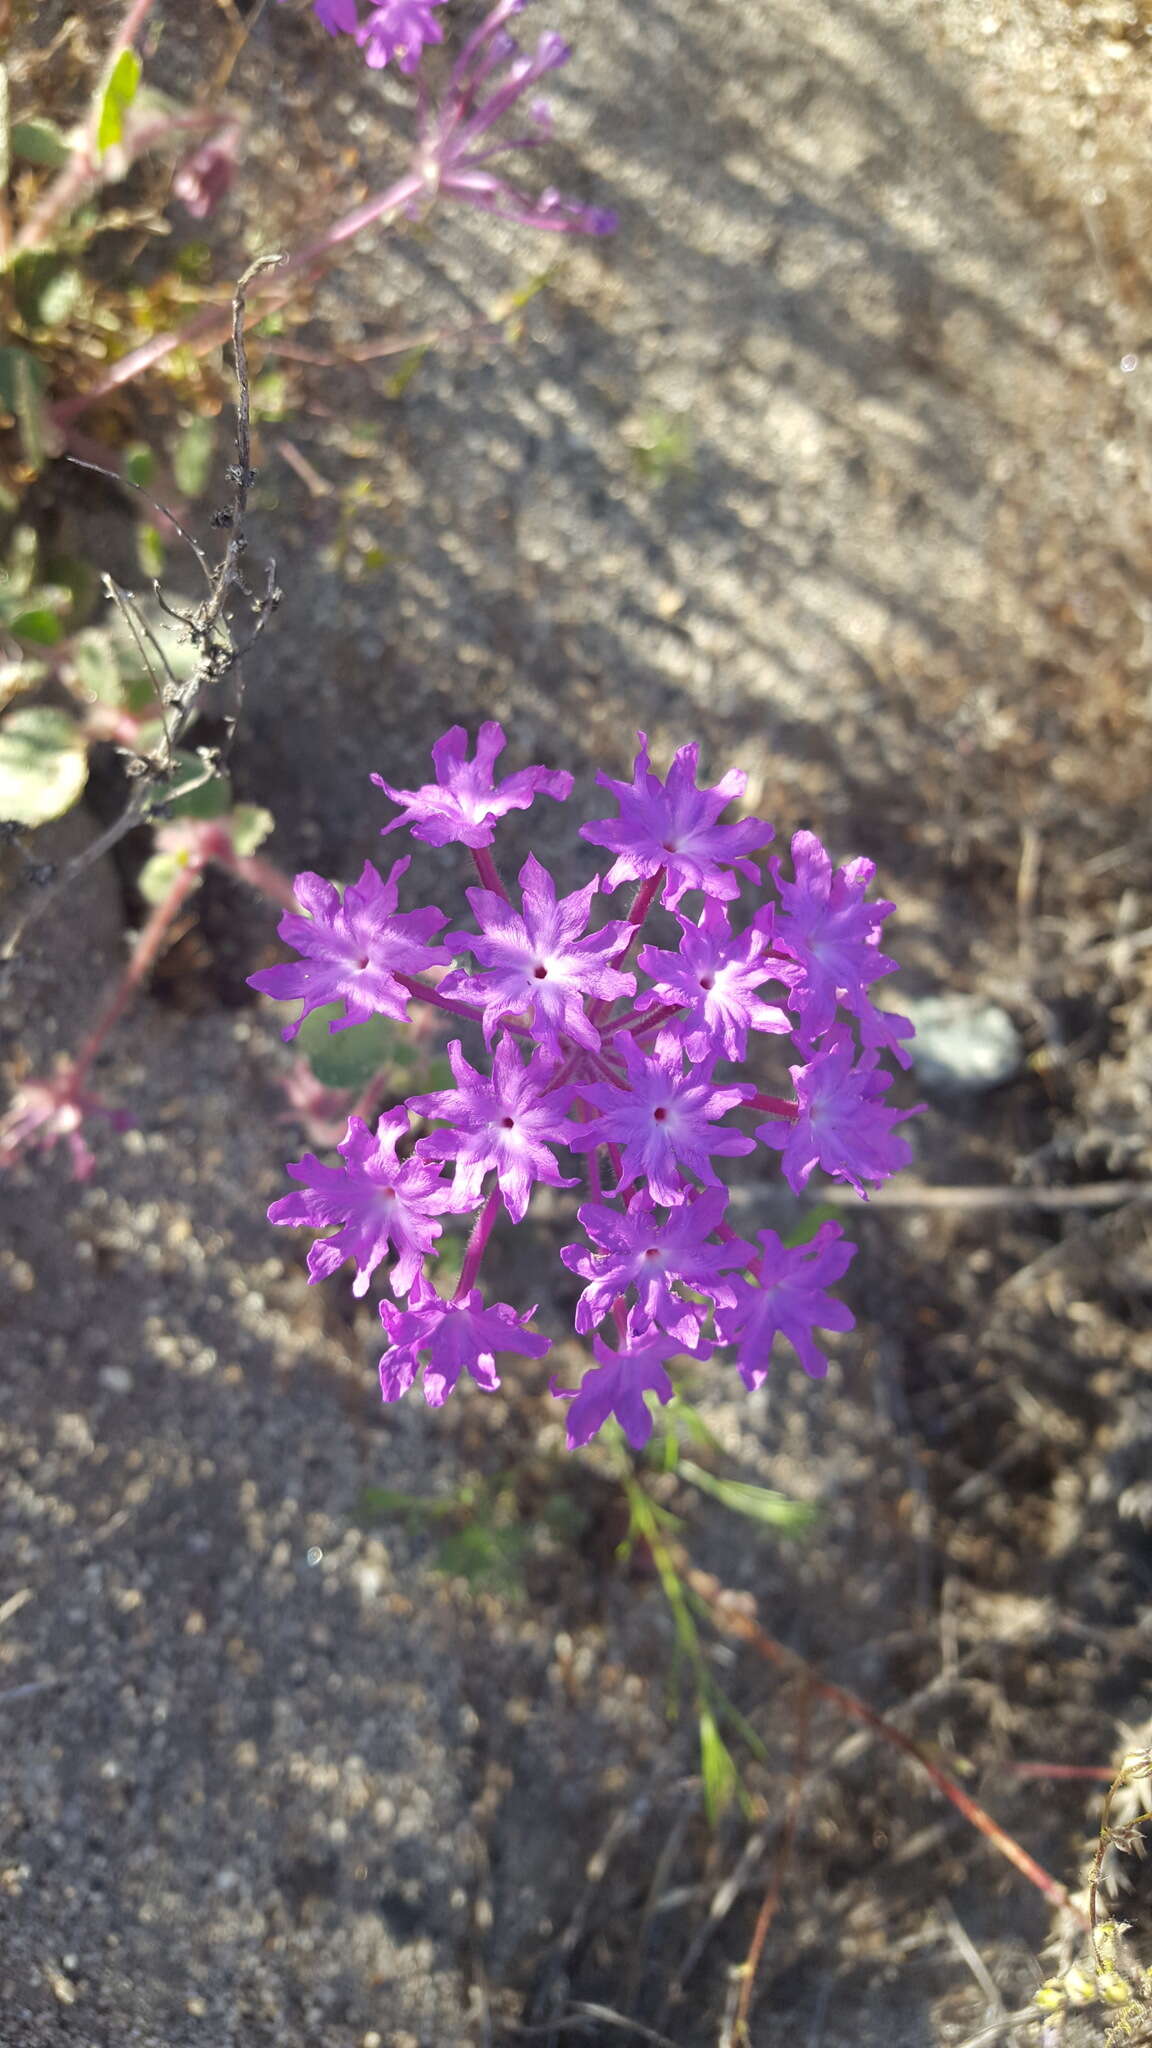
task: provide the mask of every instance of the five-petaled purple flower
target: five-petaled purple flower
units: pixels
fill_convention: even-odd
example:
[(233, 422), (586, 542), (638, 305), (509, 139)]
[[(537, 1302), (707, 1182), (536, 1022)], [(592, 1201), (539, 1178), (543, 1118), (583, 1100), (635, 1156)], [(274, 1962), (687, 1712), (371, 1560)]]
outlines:
[(770, 1228), (758, 1233), (762, 1253), (752, 1268), (755, 1285), (738, 1276), (733, 1301), (719, 1306), (715, 1325), (720, 1342), (736, 1345), (738, 1370), (750, 1391), (760, 1386), (767, 1375), (775, 1335), (780, 1334), (791, 1343), (805, 1372), (814, 1379), (826, 1376), (828, 1361), (811, 1334), (815, 1328), (844, 1332), (853, 1329), (855, 1320), (848, 1306), (825, 1290), (845, 1274), (857, 1250), (835, 1221), (825, 1221), (810, 1241), (789, 1249)]
[(449, 1059), (457, 1088), (409, 1098), (408, 1108), (425, 1117), (445, 1120), (448, 1127), (421, 1138), (416, 1149), (423, 1157), (455, 1161), (454, 1193), (459, 1207), (466, 1212), (478, 1206), (487, 1173), (495, 1170), (504, 1206), (513, 1223), (523, 1221), (534, 1181), (561, 1188), (576, 1185), (576, 1178), (562, 1176), (549, 1144), (568, 1143), (575, 1134), (563, 1114), (562, 1100), (547, 1086), (555, 1071), (555, 1061), (547, 1052), (537, 1050), (526, 1068), (513, 1039), (505, 1033), (495, 1050), (491, 1078), (476, 1071), (464, 1057), (459, 1039), (449, 1046)]
[(647, 736), (643, 731), (630, 785), (599, 773), (597, 782), (617, 795), (621, 811), (618, 820), (598, 820), (580, 827), (580, 836), (591, 844), (607, 848), (618, 856), (602, 884), (609, 893), (623, 882), (665, 873), (662, 901), (673, 910), (687, 890), (698, 889), (725, 902), (739, 896), (740, 884), (732, 870), (755, 881), (758, 868), (746, 855), (773, 839), (773, 827), (754, 817), (733, 825), (718, 825), (719, 814), (745, 789), (747, 778), (741, 770), (730, 770), (714, 788), (697, 788), (698, 742), (679, 748), (664, 783), (650, 771)]
[(470, 948), (484, 971), (473, 975), (457, 970), (443, 979), (441, 994), (476, 1004), (482, 1018), (485, 1042), (489, 1048), (502, 1018), (528, 1014), (540, 1045), (558, 1059), (563, 1035), (579, 1046), (595, 1052), (601, 1041), (584, 1008), (585, 996), (607, 1001), (635, 992), (634, 976), (614, 970), (609, 963), (627, 937), (627, 926), (620, 920), (584, 937), (597, 880), (558, 901), (552, 877), (531, 854), (519, 872), (524, 914), (516, 914), (505, 897), (488, 889), (472, 888), (466, 894), (483, 934), (470, 940)]
[(330, 1031), (344, 1030), (377, 1014), (405, 1021), (410, 993), (397, 978), (451, 963), (452, 951), (433, 941), (447, 920), (444, 913), (431, 907), (404, 913), (396, 912), (398, 878), (410, 866), (410, 856), (394, 863), (386, 883), (368, 860), (357, 883), (347, 884), (342, 901), (336, 886), (310, 871), (295, 877), (294, 892), (308, 916), (285, 913), (278, 926), (279, 936), (304, 956), (297, 962), (279, 964), (249, 976), (249, 986), (280, 1000), (302, 999), (301, 1015), (281, 1033), (286, 1042), (293, 1040), (307, 1014), (340, 999), (344, 1001), (344, 1016), (331, 1022)]
[(732, 1281), (723, 1277), (753, 1258), (753, 1246), (733, 1236), (721, 1243), (709, 1242), (711, 1234), (722, 1225), (728, 1198), (726, 1189), (714, 1188), (690, 1196), (660, 1221), (646, 1192), (633, 1194), (624, 1213), (598, 1201), (581, 1206), (578, 1217), (597, 1251), (576, 1244), (562, 1247), (560, 1257), (570, 1269), (589, 1281), (576, 1307), (575, 1328), (586, 1335), (632, 1287), (642, 1317), (691, 1347), (697, 1343), (707, 1312), (706, 1305), (686, 1300), (673, 1289), (673, 1281), (708, 1296), (713, 1303), (735, 1303)]
[(442, 1230), (437, 1218), (456, 1205), (451, 1187), (442, 1180), (439, 1165), (414, 1155), (403, 1161), (397, 1157), (397, 1145), (409, 1132), (409, 1111), (401, 1106), (380, 1118), (375, 1133), (355, 1114), (349, 1120), (346, 1136), (337, 1149), (345, 1163), (340, 1169), (326, 1166), (312, 1153), (286, 1168), (304, 1187), (274, 1202), (267, 1213), (272, 1223), (316, 1228), (343, 1225), (332, 1237), (313, 1243), (306, 1260), (311, 1283), (330, 1277), (347, 1259), (356, 1265), (353, 1295), (364, 1295), (372, 1273), (391, 1247), (396, 1255), (389, 1282), (397, 1296), (409, 1293)]
[[(591, 1343), (597, 1364), (584, 1374), (578, 1389), (568, 1390), (552, 1385), (554, 1395), (572, 1401), (567, 1420), (567, 1442), (570, 1450), (586, 1445), (611, 1416), (615, 1416), (633, 1449), (642, 1449), (651, 1436), (654, 1421), (644, 1395), (651, 1392), (662, 1406), (672, 1398), (675, 1389), (665, 1367), (667, 1359), (684, 1353), (687, 1347), (655, 1328), (644, 1330), (630, 1316), (620, 1349), (614, 1351), (595, 1334)], [(696, 1359), (708, 1358), (711, 1347), (704, 1345), (690, 1353)]]
[(472, 763), (467, 760), (467, 735), (463, 727), (454, 727), (431, 748), (437, 781), (415, 790), (395, 788), (376, 773), (370, 779), (405, 810), (382, 830), (382, 837), (407, 825), (416, 839), (437, 847), (456, 842), (474, 849), (491, 845), (497, 821), (511, 811), (527, 809), (539, 793), (563, 802), (571, 793), (573, 779), (571, 773), (537, 766), (522, 770), (495, 785), (492, 770), (506, 743), (502, 727), (494, 720), (481, 726)]
[[(314, 1280), (353, 1260), (357, 1294), (388, 1255), (381, 1390), (394, 1400), (422, 1374), (426, 1400), (438, 1406), (462, 1374), (491, 1390), (500, 1351), (540, 1358), (549, 1347), (506, 1302), (485, 1307), (477, 1276), (500, 1216), (522, 1222), (536, 1182), (557, 1190), (575, 1185), (560, 1151), (585, 1167), (590, 1198), (578, 1210), (588, 1241), (563, 1245), (562, 1262), (584, 1282), (573, 1317), (596, 1361), (570, 1399), (568, 1442), (584, 1445), (611, 1414), (640, 1448), (653, 1429), (652, 1404), (672, 1397), (669, 1360), (729, 1346), (750, 1389), (763, 1382), (776, 1335), (785, 1336), (812, 1377), (827, 1369), (815, 1332), (851, 1330), (852, 1313), (828, 1290), (847, 1270), (854, 1249), (832, 1222), (794, 1249), (768, 1229), (750, 1244), (727, 1223), (729, 1195), (714, 1162), (752, 1153), (758, 1140), (780, 1154), (785, 1180), (800, 1195), (817, 1167), (863, 1191), (906, 1164), (911, 1148), (894, 1127), (913, 1111), (888, 1105), (876, 1049), (903, 1034), (903, 1020), (876, 1010), (867, 991), (892, 964), (877, 949), (887, 905), (864, 901), (872, 866), (858, 861), (837, 872), (811, 833), (794, 839), (795, 881), (770, 862), (780, 898), (730, 922), (728, 907), (761, 874), (749, 851), (772, 837), (762, 820), (724, 826), (718, 815), (745, 784), (737, 771), (699, 790), (696, 746), (681, 747), (664, 782), (651, 772), (644, 736), (631, 784), (614, 783), (622, 815), (584, 828), (584, 839), (610, 848), (613, 866), (564, 897), (534, 854), (520, 868), (520, 908), (512, 906), (490, 848), (499, 819), (543, 794), (568, 796), (568, 774), (536, 767), (493, 780), (505, 735), (494, 722), (483, 726), (471, 761), (465, 731), (455, 727), (432, 749), (437, 780), (412, 791), (382, 785), (417, 840), (469, 847), (481, 884), (467, 891), (473, 924), (441, 935), (444, 911), (396, 912), (397, 865), (385, 884), (370, 866), (344, 896), (314, 875), (298, 879), (303, 915), (281, 924), (304, 958), (253, 978), (264, 992), (315, 1003), (342, 999), (345, 1027), (368, 1013), (401, 1018), (413, 993), (470, 1028), (449, 1046), (453, 1086), (413, 1095), (370, 1130), (353, 1115), (335, 1168), (309, 1154), (290, 1170), (305, 1186), (272, 1206), (272, 1221), (337, 1229), (308, 1253)], [(719, 1066), (744, 1059), (751, 1032), (791, 1036), (793, 1099), (767, 1094)], [(451, 1302), (436, 1290), (430, 1271), (445, 1215), (472, 1218), (459, 1283)], [(599, 894), (630, 878), (639, 885), (626, 917), (587, 930)], [(659, 895), (679, 926), (679, 947), (642, 942)], [(785, 1008), (757, 993), (775, 981)]]
[(389, 1343), (378, 1364), (383, 1400), (393, 1402), (409, 1390), (424, 1360), (423, 1392), (428, 1406), (439, 1407), (452, 1391), (464, 1369), (484, 1391), (492, 1391), (500, 1384), (494, 1360), (501, 1352), (540, 1358), (551, 1348), (548, 1339), (523, 1327), (535, 1312), (534, 1308), (518, 1313), (507, 1304), (497, 1303), (485, 1308), (478, 1288), (470, 1290), (463, 1299), (446, 1302), (432, 1287), (422, 1288), (405, 1310), (382, 1298), (378, 1310)]
[(686, 1200), (692, 1184), (683, 1178), (687, 1171), (712, 1186), (719, 1184), (709, 1155), (736, 1156), (755, 1150), (752, 1139), (729, 1128), (717, 1128), (721, 1116), (756, 1093), (749, 1083), (716, 1088), (712, 1081), (713, 1059), (698, 1065), (685, 1074), (680, 1053), (646, 1056), (631, 1037), (623, 1037), (619, 1049), (626, 1070), (619, 1081), (584, 1083), (580, 1094), (601, 1113), (573, 1142), (573, 1149), (586, 1150), (597, 1144), (613, 1144), (623, 1149), (616, 1191), (619, 1195), (636, 1180), (648, 1188), (657, 1204), (674, 1206)]

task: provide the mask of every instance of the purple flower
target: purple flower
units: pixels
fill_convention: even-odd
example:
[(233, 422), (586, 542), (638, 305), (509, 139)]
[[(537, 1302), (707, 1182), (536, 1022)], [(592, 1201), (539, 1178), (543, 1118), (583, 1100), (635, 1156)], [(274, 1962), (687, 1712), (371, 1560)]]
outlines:
[(480, 887), (467, 890), (468, 898), (484, 936), (462, 940), (487, 971), (474, 976), (456, 970), (440, 983), (441, 994), (477, 1004), (483, 1010), (484, 1038), (489, 1048), (501, 1017), (530, 1011), (540, 1047), (558, 1057), (561, 1033), (590, 1051), (599, 1048), (599, 1034), (584, 1012), (584, 996), (609, 1000), (635, 992), (634, 976), (615, 971), (608, 962), (626, 940), (629, 928), (619, 920), (593, 935), (583, 936), (597, 885), (596, 880), (557, 902), (554, 880), (531, 854), (518, 875), (523, 895), (523, 916), (516, 913), (502, 896)]
[[(773, 944), (798, 963), (799, 973), (793, 978), (789, 1006), (800, 1015), (805, 1038), (812, 1043), (833, 1025), (838, 1002), (862, 1019), (862, 1037), (866, 1046), (890, 1049), (905, 1067), (912, 1057), (898, 1042), (913, 1032), (908, 1020), (877, 1012), (866, 992), (873, 982), (895, 970), (897, 963), (879, 952), (883, 922), (896, 907), (890, 902), (866, 903), (864, 894), (875, 876), (875, 863), (861, 857), (834, 871), (827, 851), (813, 833), (802, 830), (791, 839), (795, 881), (785, 881), (779, 856), (769, 860), (783, 906), (772, 919)], [(760, 913), (755, 922), (762, 925), (772, 911)]]
[[(659, 1402), (665, 1405), (675, 1392), (665, 1368), (666, 1359), (684, 1352), (685, 1348), (657, 1330), (637, 1331), (632, 1316), (620, 1351), (610, 1350), (597, 1335), (592, 1339), (597, 1365), (584, 1374), (579, 1389), (569, 1391), (552, 1384), (554, 1397), (572, 1400), (567, 1423), (567, 1447), (572, 1450), (588, 1443), (610, 1416), (615, 1415), (633, 1449), (642, 1449), (651, 1435), (654, 1420), (644, 1398), (646, 1392), (654, 1393)], [(689, 1354), (706, 1360), (711, 1348), (706, 1346)]]
[(738, 896), (740, 885), (728, 870), (734, 868), (751, 879), (758, 879), (757, 865), (744, 855), (774, 838), (773, 827), (755, 817), (734, 825), (717, 825), (719, 814), (745, 789), (747, 777), (741, 770), (730, 770), (715, 787), (697, 788), (698, 742), (677, 749), (665, 784), (650, 771), (646, 735), (642, 731), (631, 784), (616, 781), (600, 773), (597, 782), (617, 795), (621, 811), (618, 820), (598, 820), (580, 827), (581, 837), (618, 855), (602, 886), (610, 892), (622, 883), (667, 871), (661, 901), (674, 910), (687, 889), (697, 889), (724, 901)]
[(383, 1400), (398, 1400), (412, 1384), (424, 1358), (423, 1392), (428, 1406), (441, 1406), (465, 1369), (484, 1391), (492, 1391), (500, 1384), (494, 1358), (502, 1352), (542, 1358), (551, 1347), (548, 1339), (522, 1327), (535, 1312), (534, 1307), (520, 1314), (503, 1302), (484, 1308), (479, 1290), (474, 1288), (461, 1301), (445, 1302), (432, 1288), (423, 1286), (404, 1310), (383, 1298), (378, 1306), (389, 1347), (378, 1361)]
[(836, 1180), (846, 1180), (864, 1197), (864, 1181), (880, 1183), (909, 1163), (912, 1150), (905, 1139), (893, 1135), (893, 1125), (918, 1111), (890, 1109), (879, 1100), (891, 1084), (891, 1076), (876, 1070), (875, 1055), (867, 1052), (854, 1067), (855, 1046), (847, 1027), (838, 1027), (806, 1065), (790, 1068), (799, 1108), (795, 1120), (764, 1123), (755, 1133), (765, 1144), (780, 1151), (783, 1174), (794, 1192), (800, 1193), (817, 1165)]
[(848, 1306), (824, 1290), (843, 1276), (857, 1251), (835, 1221), (826, 1221), (809, 1242), (789, 1249), (770, 1228), (757, 1234), (763, 1250), (754, 1272), (755, 1286), (740, 1277), (734, 1281), (735, 1303), (717, 1311), (716, 1325), (719, 1342), (738, 1345), (737, 1366), (749, 1391), (758, 1388), (768, 1374), (774, 1337), (781, 1333), (792, 1345), (806, 1374), (817, 1379), (827, 1375), (827, 1358), (812, 1339), (813, 1328), (850, 1331), (856, 1322)]
[(458, 842), (476, 849), (491, 845), (496, 822), (510, 811), (527, 809), (540, 792), (562, 802), (572, 793), (572, 774), (534, 766), (504, 779), (498, 787), (493, 782), (493, 766), (507, 742), (500, 724), (490, 721), (479, 728), (474, 762), (467, 762), (467, 735), (464, 728), (456, 725), (431, 748), (437, 781), (414, 791), (394, 788), (376, 773), (370, 777), (393, 801), (406, 807), (403, 814), (382, 829), (382, 837), (408, 824), (415, 838), (436, 847)]
[(768, 934), (754, 927), (734, 939), (724, 906), (709, 896), (697, 924), (677, 912), (683, 935), (679, 954), (648, 946), (639, 953), (638, 967), (653, 978), (653, 988), (639, 999), (638, 1009), (669, 1005), (686, 1005), (681, 1015), (664, 1023), (655, 1044), (659, 1052), (679, 1046), (693, 1063), (722, 1052), (728, 1060), (744, 1059), (749, 1029), (786, 1034), (793, 1028), (784, 1011), (761, 1000), (752, 992), (766, 980), (786, 977), (790, 969), (771, 959)]
[(453, 1041), (447, 1049), (457, 1088), (408, 1098), (408, 1108), (417, 1115), (447, 1119), (453, 1128), (434, 1132), (417, 1143), (418, 1154), (438, 1160), (455, 1159), (454, 1197), (461, 1211), (478, 1206), (486, 1173), (495, 1169), (506, 1210), (515, 1224), (524, 1219), (534, 1181), (562, 1188), (577, 1184), (561, 1175), (548, 1143), (567, 1143), (572, 1133), (563, 1115), (563, 1099), (548, 1095), (548, 1082), (556, 1067), (553, 1058), (538, 1049), (525, 1069), (513, 1039), (504, 1034), (495, 1051), (491, 1079), (474, 1070), (463, 1055), (460, 1041)]
[(549, 132), (550, 118), (546, 103), (531, 99), (526, 112), (530, 133), (504, 140), (493, 137), (494, 126), (517, 106), (545, 74), (563, 65), (571, 53), (566, 43), (556, 34), (541, 35), (534, 55), (525, 55), (503, 27), (525, 0), (500, 0), (465, 44), (451, 74), (443, 100), (437, 108), (425, 112), (414, 168), (430, 197), (442, 193), (526, 226), (599, 235), (615, 231), (615, 214), (582, 204), (548, 188), (534, 201), (489, 167), (498, 157), (539, 147)]
[(313, 0), (314, 13), (321, 24), (330, 34), (346, 33), (355, 34), (359, 24), (357, 0)]
[(365, 23), (354, 31), (369, 68), (384, 68), (391, 60), (408, 76), (415, 71), (425, 44), (443, 42), (443, 26), (432, 13), (432, 8), (443, 4), (443, 0), (375, 0)]
[(634, 1194), (625, 1214), (595, 1201), (580, 1207), (579, 1220), (599, 1252), (580, 1245), (563, 1246), (560, 1257), (571, 1270), (590, 1282), (581, 1295), (574, 1320), (577, 1331), (584, 1335), (608, 1313), (616, 1299), (633, 1286), (637, 1291), (637, 1306), (643, 1321), (655, 1323), (675, 1339), (695, 1346), (706, 1311), (673, 1292), (673, 1280), (727, 1305), (736, 1301), (732, 1284), (719, 1276), (746, 1263), (755, 1255), (753, 1246), (734, 1237), (719, 1245), (705, 1241), (722, 1222), (728, 1198), (726, 1189), (718, 1188), (695, 1194), (673, 1209), (661, 1223), (646, 1192)]
[(329, 1024), (330, 1031), (345, 1029), (378, 1014), (407, 1021), (408, 992), (395, 977), (450, 964), (453, 954), (446, 945), (431, 942), (446, 920), (444, 912), (431, 908), (396, 914), (397, 879), (411, 865), (408, 856), (394, 864), (386, 882), (367, 860), (358, 882), (347, 885), (342, 903), (337, 887), (309, 871), (295, 877), (294, 890), (308, 917), (285, 913), (278, 926), (279, 936), (304, 956), (299, 962), (279, 964), (249, 977), (249, 985), (278, 1000), (302, 999), (301, 1015), (281, 1032), (285, 1042), (295, 1038), (305, 1015), (342, 998), (345, 1015)]
[(580, 1082), (579, 1095), (602, 1113), (570, 1141), (573, 1150), (585, 1150), (607, 1141), (624, 1147), (618, 1194), (634, 1180), (646, 1183), (655, 1203), (678, 1207), (692, 1190), (682, 1175), (685, 1168), (713, 1187), (720, 1185), (708, 1155), (736, 1156), (755, 1150), (754, 1141), (737, 1131), (714, 1129), (715, 1120), (756, 1092), (750, 1083), (717, 1088), (712, 1085), (712, 1060), (702, 1063), (685, 1076), (680, 1053), (645, 1056), (627, 1034), (622, 1034), (617, 1047), (626, 1064), (627, 1078), (622, 1084)]
[(389, 1281), (395, 1295), (405, 1295), (412, 1286), (442, 1229), (435, 1218), (456, 1206), (451, 1187), (441, 1180), (439, 1166), (414, 1155), (400, 1162), (396, 1146), (409, 1130), (408, 1111), (401, 1106), (380, 1118), (374, 1135), (360, 1117), (350, 1117), (346, 1136), (337, 1149), (346, 1164), (329, 1168), (310, 1152), (286, 1170), (305, 1187), (274, 1202), (267, 1212), (271, 1223), (322, 1228), (338, 1223), (343, 1226), (333, 1237), (312, 1244), (307, 1261), (310, 1283), (328, 1278), (349, 1258), (356, 1267), (353, 1295), (365, 1294), (371, 1274), (392, 1246), (397, 1259)]

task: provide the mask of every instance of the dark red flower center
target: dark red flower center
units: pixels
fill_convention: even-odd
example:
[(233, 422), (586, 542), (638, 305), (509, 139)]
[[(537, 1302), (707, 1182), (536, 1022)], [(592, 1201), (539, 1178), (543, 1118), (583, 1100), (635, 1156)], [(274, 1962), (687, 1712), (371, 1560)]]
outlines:
[(660, 1122), (666, 1121), (668, 1113), (666, 1107), (657, 1107), (653, 1112), (653, 1117), (655, 1121)]

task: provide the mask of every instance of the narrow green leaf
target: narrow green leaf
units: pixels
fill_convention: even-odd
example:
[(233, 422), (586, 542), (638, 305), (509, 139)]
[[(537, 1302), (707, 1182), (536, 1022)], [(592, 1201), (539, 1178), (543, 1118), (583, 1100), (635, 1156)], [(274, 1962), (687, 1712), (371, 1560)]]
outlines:
[(151, 485), (156, 471), (156, 458), (152, 449), (146, 443), (138, 442), (130, 445), (125, 452), (123, 462), (124, 473), (128, 481), (146, 490)]
[(800, 1536), (820, 1519), (820, 1510), (810, 1504), (797, 1501), (766, 1488), (748, 1482), (718, 1478), (689, 1460), (683, 1459), (680, 1466), (681, 1476), (734, 1512), (774, 1528), (787, 1535)]
[(63, 133), (55, 123), (45, 117), (34, 117), (11, 124), (10, 148), (13, 159), (49, 169), (60, 169), (70, 161), (71, 151)]
[(141, 59), (133, 48), (127, 48), (119, 54), (108, 78), (100, 108), (97, 127), (97, 145), (102, 153), (122, 140), (125, 117), (135, 98), (139, 87), (142, 71)]
[(152, 581), (158, 581), (163, 575), (166, 557), (162, 540), (156, 528), (151, 525), (143, 525), (138, 529), (137, 552), (141, 570)]
[(14, 711), (0, 722), (0, 819), (32, 826), (43, 824), (67, 811), (83, 792), (88, 774), (87, 751), (84, 737), (78, 726), (65, 714), (50, 707), (38, 706)]
[(701, 1770), (707, 1816), (714, 1825), (731, 1803), (739, 1787), (739, 1774), (733, 1757), (718, 1729), (714, 1715), (708, 1706), (700, 1705), (698, 1718)]

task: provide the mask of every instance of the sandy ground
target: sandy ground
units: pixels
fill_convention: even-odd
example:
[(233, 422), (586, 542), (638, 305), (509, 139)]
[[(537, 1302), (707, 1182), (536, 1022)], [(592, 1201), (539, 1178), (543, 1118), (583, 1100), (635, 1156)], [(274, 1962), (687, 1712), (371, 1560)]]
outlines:
[[(938, 1099), (916, 1126), (917, 1170), (930, 1182), (1090, 1181), (1148, 1171), (1149, 674), (1146, 121), (1152, 46), (1140, 7), (705, 0), (609, 10), (563, 0), (538, 14), (573, 37), (548, 175), (622, 215), (611, 243), (547, 242), (456, 212), (409, 239), (353, 247), (290, 336), (328, 361), (291, 364), (287, 417), (261, 430), (252, 548), (277, 554), (286, 604), (251, 663), (236, 783), (277, 816), (276, 857), (344, 877), (358, 870), (386, 813), (367, 771), (411, 784), (445, 725), (501, 716), (515, 757), (574, 769), (574, 804), (513, 822), (508, 841), (584, 878), (571, 830), (646, 727), (658, 755), (700, 736), (710, 767), (744, 766), (755, 811), (878, 859), (909, 991), (975, 990), (1009, 1006), (1030, 1055), (1017, 1081), (978, 1103)], [(604, 1461), (566, 1462), (539, 1378), (430, 1413), (378, 1405), (372, 1311), (304, 1283), (303, 1247), (263, 1221), (301, 1139), (285, 1117), (275, 1016), (241, 1001), (243, 976), (272, 946), (272, 917), (223, 886), (101, 1066), (101, 1086), (139, 1118), (79, 1189), (58, 1160), (1, 1187), (4, 1494), (0, 1643), (2, 2048), (452, 2048), (458, 2043), (641, 2039), (620, 2014), (685, 2048), (717, 2044), (796, 1781), (805, 1789), (751, 2022), (754, 2048), (919, 2048), (964, 2042), (1053, 1968), (1048, 1905), (895, 1755), (818, 1707), (802, 1749), (799, 1693), (723, 1646), (714, 1667), (763, 1745), (746, 1766), (751, 1812), (704, 1826), (691, 1721), (668, 1714), (671, 1626), (649, 1569), (616, 1562), (620, 1493)], [(849, 1290), (860, 1324), (821, 1388), (782, 1365), (769, 1396), (739, 1406), (707, 1378), (700, 1399), (737, 1471), (823, 1505), (818, 1533), (787, 1547), (680, 1487), (688, 1543), (701, 1565), (754, 1594), (766, 1625), (929, 1745), (1063, 1883), (1080, 1882), (1097, 1787), (1020, 1777), (1022, 1760), (1101, 1767), (1147, 1718), (1151, 1410), (1147, 1210), (873, 1212)], [(266, 10), (230, 86), (253, 120), (242, 177), (212, 231), (215, 271), (314, 229), (390, 175), (401, 155), (406, 98), (289, 9)], [(123, 945), (123, 872), (107, 864), (33, 942), (3, 994), (10, 1071), (72, 1042)], [(442, 1570), (436, 1524), (366, 1510), (371, 1485), (441, 1497), (512, 1530), (503, 1575), (481, 1585)], [(557, 1330), (570, 1299), (549, 1214), (506, 1251), (508, 1280)], [(227, 39), (223, 11), (165, 3), (154, 75), (177, 84)], [(350, 351), (432, 328), (454, 331), (400, 386), (395, 355), (352, 363)], [(80, 513), (93, 550), (123, 546), (120, 520)], [(448, 904), (464, 878), (451, 853), (424, 869)], [(507, 333), (491, 319), (543, 271), (545, 282)], [(748, 1229), (784, 1214), (771, 1190), (749, 1189)]]

